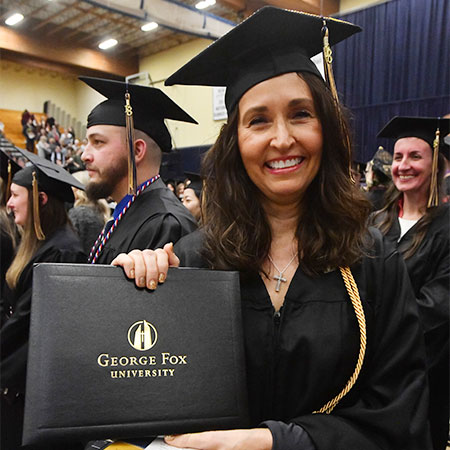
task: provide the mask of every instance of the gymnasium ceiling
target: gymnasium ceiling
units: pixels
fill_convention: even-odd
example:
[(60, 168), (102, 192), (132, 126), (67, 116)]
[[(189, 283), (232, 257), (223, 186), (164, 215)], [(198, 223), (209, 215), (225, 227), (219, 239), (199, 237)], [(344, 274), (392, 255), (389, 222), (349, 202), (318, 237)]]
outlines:
[[(256, 10), (267, 4), (312, 13), (329, 15), (339, 11), (339, 0), (216, 0), (216, 4), (202, 11), (196, 10), (195, 5), (198, 0), (111, 0), (0, 0), (0, 58), (36, 67), (40, 67), (67, 73), (102, 76), (106, 74), (121, 77), (138, 71), (139, 59), (181, 44), (198, 37), (198, 33), (186, 32), (186, 27), (178, 22), (171, 9), (187, 6), (186, 13), (196, 15), (206, 13), (203, 17), (215, 19), (219, 27), (223, 25), (229, 27), (231, 23), (238, 23)], [(139, 6), (146, 4), (151, 8), (158, 8), (159, 24), (166, 19), (166, 26), (160, 25), (155, 31), (143, 32), (140, 27), (153, 19), (152, 15), (139, 16)], [(13, 27), (5, 25), (5, 20), (12, 12), (21, 12), (25, 17), (21, 23)], [(107, 37), (114, 37), (120, 42), (116, 47), (103, 51), (98, 48), (98, 44)], [(163, 8), (155, 5), (168, 5), (167, 11)]]

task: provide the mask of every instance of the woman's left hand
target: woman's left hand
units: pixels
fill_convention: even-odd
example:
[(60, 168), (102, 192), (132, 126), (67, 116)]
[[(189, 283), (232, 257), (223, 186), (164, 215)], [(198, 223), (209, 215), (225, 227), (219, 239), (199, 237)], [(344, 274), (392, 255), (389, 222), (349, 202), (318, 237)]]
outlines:
[(247, 429), (216, 431), (211, 431), (199, 433), (186, 434), (174, 436), (165, 436), (165, 442), (173, 447), (203, 450), (271, 450), (273, 443), (272, 435), (269, 429), (265, 428), (256, 428), (254, 429)]

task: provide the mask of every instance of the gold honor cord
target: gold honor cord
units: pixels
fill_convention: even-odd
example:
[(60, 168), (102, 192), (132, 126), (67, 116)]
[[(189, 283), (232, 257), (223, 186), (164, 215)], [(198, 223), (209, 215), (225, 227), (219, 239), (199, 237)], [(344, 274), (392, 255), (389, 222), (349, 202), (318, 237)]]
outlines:
[(125, 92), (125, 107), (126, 129), (126, 144), (128, 151), (128, 195), (136, 195), (137, 182), (136, 178), (136, 170), (134, 150), (134, 144), (135, 140), (134, 131), (133, 112), (130, 101), (130, 96), (129, 92)]
[(355, 369), (353, 373), (340, 393), (327, 403), (319, 410), (313, 413), (323, 413), (330, 414), (339, 402), (352, 388), (356, 382), (360, 373), (363, 363), (367, 344), (365, 315), (360, 298), (357, 286), (349, 267), (339, 268), (355, 312), (357, 317), (360, 334), (360, 347), (359, 354)]
[(38, 183), (36, 177), (36, 173), (34, 170), (32, 173), (32, 178), (33, 212), (33, 220), (35, 232), (38, 240), (45, 240), (45, 236), (42, 230), (40, 221), (39, 206), (39, 196)]
[(433, 153), (432, 166), (430, 187), (430, 191), (428, 203), (427, 208), (431, 207), (438, 206), (439, 199), (438, 196), (438, 157), (439, 153), (440, 131), (437, 127), (435, 138), (433, 142)]
[(336, 86), (332, 66), (333, 57), (331, 48), (329, 44), (329, 32), (326, 21), (324, 18), (322, 30), (323, 36), (323, 57), (325, 78), (330, 89), (335, 102), (335, 105), (339, 119), (340, 125), (344, 138), (344, 143), (348, 149), (349, 155), (349, 176), (351, 181), (355, 184), (355, 181), (351, 169), (352, 159), (349, 132), (346, 127), (345, 127)]

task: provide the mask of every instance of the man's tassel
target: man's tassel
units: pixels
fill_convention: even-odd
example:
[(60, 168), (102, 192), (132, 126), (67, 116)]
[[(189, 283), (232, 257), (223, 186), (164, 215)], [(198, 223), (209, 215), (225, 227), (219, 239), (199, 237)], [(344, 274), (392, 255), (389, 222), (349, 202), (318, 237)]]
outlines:
[(133, 113), (130, 101), (130, 95), (127, 91), (125, 94), (125, 107), (126, 129), (126, 145), (128, 149), (128, 195), (136, 195), (137, 183), (136, 165), (135, 163), (134, 146), (135, 138), (134, 134), (134, 130)]

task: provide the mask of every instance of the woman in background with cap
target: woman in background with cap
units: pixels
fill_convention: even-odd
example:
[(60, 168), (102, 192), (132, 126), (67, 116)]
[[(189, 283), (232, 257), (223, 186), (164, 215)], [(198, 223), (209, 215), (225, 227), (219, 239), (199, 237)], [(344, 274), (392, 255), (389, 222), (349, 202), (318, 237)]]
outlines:
[[(73, 201), (73, 194), (69, 182), (80, 188), (80, 184), (61, 168), (28, 152), (21, 151), (33, 164), (17, 172), (12, 179), (11, 193), (7, 206), (14, 213), (15, 223), (22, 228), (22, 238), (16, 254), (6, 274), (6, 283), (1, 298), (1, 315), (0, 344), (1, 358), (0, 362), (2, 398), (1, 431), (1, 448), (5, 450), (20, 448), (23, 421), (26, 367), (30, 318), (33, 264), (43, 262), (86, 262), (86, 257), (79, 240), (71, 226), (64, 205), (64, 201)], [(50, 168), (51, 177), (35, 166)], [(57, 171), (53, 173), (54, 167), (58, 167)]]
[(427, 393), (425, 367), (418, 315), (402, 259), (396, 255), (386, 254), (380, 233), (375, 230), (369, 240), (365, 224), (371, 206), (350, 180), (351, 153), (344, 118), (332, 93), (309, 58), (321, 51), (322, 25), (328, 25), (330, 46), (359, 30), (346, 22), (266, 7), (220, 38), (166, 81), (170, 84), (226, 85), (227, 122), (203, 163), (203, 228), (179, 241), (173, 254), (171, 243), (156, 251), (135, 251), (118, 257), (114, 264), (123, 266), (126, 274), (136, 279), (136, 284), (152, 289), (165, 280), (168, 267), (178, 265), (240, 271), (241, 293), (251, 429), (207, 432), (165, 437), (170, 446), (199, 449), (398, 450), (429, 450), (429, 438), (426, 420)]
[[(429, 375), (430, 395), (430, 422), (434, 450), (445, 450), (449, 429), (449, 325), (450, 271), (450, 209), (448, 204), (442, 204), (445, 163), (442, 154), (446, 149), (442, 139), (449, 131), (450, 119), (411, 117), (396, 117), (385, 126), (378, 136), (395, 139), (392, 169), (393, 183), (387, 191), (387, 205), (373, 216), (373, 222), (382, 232), (387, 240), (404, 258), (420, 311), (423, 323)], [(441, 138), (435, 143), (437, 128)]]

